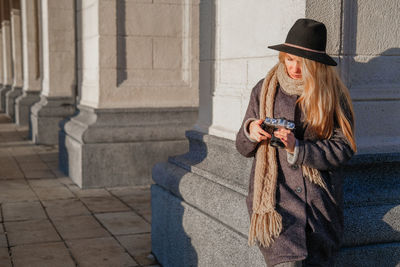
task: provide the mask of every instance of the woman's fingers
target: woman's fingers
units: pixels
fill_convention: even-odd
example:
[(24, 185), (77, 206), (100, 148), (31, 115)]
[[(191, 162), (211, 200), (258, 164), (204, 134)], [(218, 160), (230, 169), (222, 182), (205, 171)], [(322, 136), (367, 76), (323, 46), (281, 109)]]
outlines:
[(266, 139), (271, 138), (271, 135), (263, 130), (260, 125), (262, 124), (263, 120), (256, 120), (251, 123), (249, 128), (250, 132), (250, 137), (251, 137), (259, 142)]

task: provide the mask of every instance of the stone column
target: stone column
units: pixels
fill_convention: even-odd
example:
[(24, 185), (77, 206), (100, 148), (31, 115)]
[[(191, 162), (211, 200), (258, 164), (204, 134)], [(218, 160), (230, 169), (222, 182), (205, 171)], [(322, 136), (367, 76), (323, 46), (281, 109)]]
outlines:
[(1, 23), (2, 31), (2, 41), (3, 63), (2, 61), (3, 67), (3, 86), (0, 92), (0, 110), (6, 113), (6, 93), (11, 90), (13, 79), (12, 56), (11, 41), (10, 18), (10, 2), (7, 0), (5, 1), (1, 1), (1, 7), (2, 19)]
[(60, 141), (60, 160), (63, 170), (81, 187), (92, 187), (126, 185), (147, 185), (151, 183), (151, 167), (157, 162), (166, 160), (168, 155), (184, 153), (189, 147), (183, 133), (194, 124), (197, 116), (198, 96), (198, 1), (116, 1), (100, 0), (98, 1), (82, 1), (78, 8), (78, 84), (80, 95), (79, 114), (67, 121), (61, 134), (65, 139), (65, 148), (61, 147), (64, 142)]
[(10, 0), (11, 10), (11, 29), (12, 49), (13, 71), (13, 79), (12, 88), (6, 95), (6, 111), (9, 116), (15, 121), (15, 99), (22, 94), (23, 75), (22, 70), (22, 44), (21, 21), (21, 11), (20, 0)]
[[(4, 80), (3, 62), (3, 50), (2, 33), (1, 20), (2, 22), (1, 10), (0, 13), (0, 92), (3, 86)], [(1, 9), (1, 4), (0, 7)], [(0, 111), (1, 113), (1, 109)]]
[(39, 27), (38, 0), (21, 0), (22, 26), (22, 32), (23, 70), (23, 95), (17, 98), (16, 101), (15, 120), (18, 125), (29, 125), (30, 109), (32, 105), (40, 100), (41, 83), (40, 62), (40, 48)]
[(75, 110), (75, 91), (76, 87), (75, 74), (75, 18), (74, 1), (66, 0), (59, 1), (45, 0), (41, 0), (40, 20), (42, 36), (42, 60), (43, 64), (42, 89), (40, 101), (34, 104), (31, 108), (32, 137), (34, 142), (40, 144), (56, 144), (58, 140), (59, 122), (65, 118), (73, 114)]

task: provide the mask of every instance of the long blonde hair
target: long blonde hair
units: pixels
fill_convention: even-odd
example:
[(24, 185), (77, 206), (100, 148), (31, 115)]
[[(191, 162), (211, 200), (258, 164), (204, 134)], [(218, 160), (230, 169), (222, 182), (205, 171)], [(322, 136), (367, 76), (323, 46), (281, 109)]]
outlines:
[[(344, 84), (338, 74), (335, 67), (327, 65), (311, 60), (301, 58), (302, 62), (302, 78), (304, 82), (304, 91), (297, 101), (300, 107), (305, 114), (305, 119), (307, 124), (319, 138), (326, 139), (331, 137), (335, 127), (339, 127), (351, 145), (354, 152), (356, 152), (356, 146), (354, 132), (354, 113), (352, 103), (348, 89)], [(279, 52), (279, 59), (283, 64), (287, 54), (283, 52)]]

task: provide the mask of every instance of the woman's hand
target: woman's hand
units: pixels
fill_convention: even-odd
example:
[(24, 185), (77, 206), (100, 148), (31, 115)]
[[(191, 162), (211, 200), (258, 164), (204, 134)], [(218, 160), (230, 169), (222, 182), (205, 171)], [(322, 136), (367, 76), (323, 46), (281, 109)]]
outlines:
[(285, 128), (280, 128), (274, 132), (274, 136), (278, 138), (284, 143), (286, 151), (287, 151), (290, 153), (294, 153), (295, 143), (296, 143), (296, 139), (293, 133), (289, 130)]
[(249, 128), (250, 137), (258, 142), (263, 141), (261, 140), (266, 140), (269, 138), (271, 138), (271, 135), (262, 129), (260, 125), (262, 124), (263, 120), (257, 120), (250, 123)]

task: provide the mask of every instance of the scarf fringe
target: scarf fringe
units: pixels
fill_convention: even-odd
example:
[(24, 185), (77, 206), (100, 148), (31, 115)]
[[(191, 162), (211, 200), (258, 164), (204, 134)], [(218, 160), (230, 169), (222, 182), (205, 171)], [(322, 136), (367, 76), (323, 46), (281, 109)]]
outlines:
[(274, 242), (274, 238), (278, 237), (282, 229), (282, 217), (276, 210), (272, 209), (264, 214), (253, 213), (251, 219), (249, 234), (248, 242), (249, 246), (254, 245), (257, 239), (264, 247), (270, 246)]
[(302, 165), (302, 167), (303, 175), (307, 177), (310, 181), (311, 182), (315, 184), (320, 186), (326, 190), (327, 190), (327, 187), (325, 182), (322, 178), (319, 171), (316, 169), (312, 168)]

